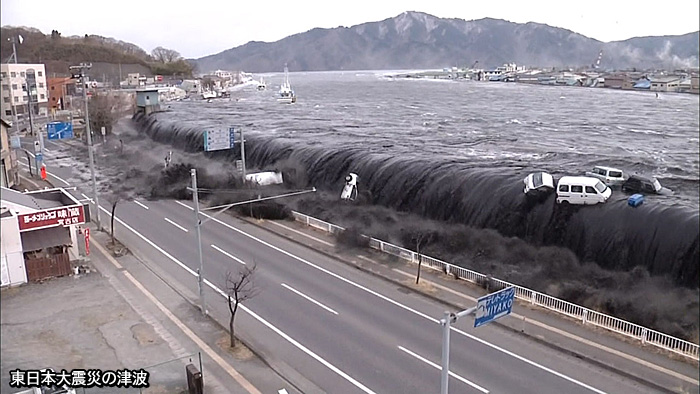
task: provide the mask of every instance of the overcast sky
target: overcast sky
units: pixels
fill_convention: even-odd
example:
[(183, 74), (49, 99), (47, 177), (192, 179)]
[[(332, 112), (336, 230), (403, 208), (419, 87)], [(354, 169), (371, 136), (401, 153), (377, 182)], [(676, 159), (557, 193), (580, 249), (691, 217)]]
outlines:
[(696, 0), (668, 0), (654, 3), (650, 8), (648, 2), (635, 0), (588, 0), (581, 2), (571, 2), (551, 0), (503, 0), (491, 3), (478, 1), (458, 0), (358, 0), (352, 1), (310, 0), (247, 2), (228, 0), (192, 1), (130, 0), (3, 0), (0, 4), (0, 25), (35, 27), (47, 34), (56, 29), (64, 36), (94, 34), (134, 43), (150, 53), (157, 46), (175, 49), (187, 58), (196, 58), (220, 52), (253, 41), (273, 42), (293, 34), (304, 32), (316, 27), (329, 28), (354, 25), (391, 18), (405, 11), (419, 11), (443, 18), (457, 18), (469, 20), (491, 17), (519, 23), (536, 22), (567, 29), (604, 42), (622, 40), (639, 36), (664, 35), (679, 35), (700, 30), (700, 2)]

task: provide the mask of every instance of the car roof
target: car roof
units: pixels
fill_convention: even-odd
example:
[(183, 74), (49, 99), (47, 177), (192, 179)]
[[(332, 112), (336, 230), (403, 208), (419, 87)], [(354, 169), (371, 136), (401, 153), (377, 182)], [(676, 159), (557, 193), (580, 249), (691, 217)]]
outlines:
[(589, 186), (594, 186), (601, 181), (597, 178), (584, 176), (564, 176), (560, 178), (558, 184), (564, 183), (565, 184), (579, 184)]
[(650, 182), (654, 182), (652, 181), (656, 178), (652, 176), (651, 176), (635, 174), (631, 175), (630, 175), (629, 179), (635, 179)]
[(595, 168), (599, 168), (608, 171), (618, 171), (622, 172), (622, 170), (614, 167), (603, 166), (597, 165), (593, 167)]

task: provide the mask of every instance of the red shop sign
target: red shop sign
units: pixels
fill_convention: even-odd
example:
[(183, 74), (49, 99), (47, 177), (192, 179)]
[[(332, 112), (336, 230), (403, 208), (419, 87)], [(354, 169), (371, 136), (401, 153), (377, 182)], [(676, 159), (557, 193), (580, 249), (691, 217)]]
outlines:
[(19, 226), (20, 231), (30, 230), (58, 226), (65, 226), (75, 224), (81, 224), (85, 223), (84, 209), (82, 205), (76, 206), (63, 207), (35, 212), (18, 216)]

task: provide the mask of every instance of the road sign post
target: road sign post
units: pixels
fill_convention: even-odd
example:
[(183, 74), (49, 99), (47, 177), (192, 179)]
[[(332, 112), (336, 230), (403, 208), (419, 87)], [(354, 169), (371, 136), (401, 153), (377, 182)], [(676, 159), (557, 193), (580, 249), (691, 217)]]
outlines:
[(467, 309), (457, 313), (445, 312), (444, 317), (439, 321), (442, 327), (443, 334), (442, 349), (441, 390), (441, 394), (448, 394), (449, 370), (449, 357), (450, 335), (451, 324), (455, 323), (460, 318), (476, 312), (474, 327), (478, 327), (511, 313), (515, 292), (515, 287), (509, 287), (482, 297), (477, 300), (477, 306)]

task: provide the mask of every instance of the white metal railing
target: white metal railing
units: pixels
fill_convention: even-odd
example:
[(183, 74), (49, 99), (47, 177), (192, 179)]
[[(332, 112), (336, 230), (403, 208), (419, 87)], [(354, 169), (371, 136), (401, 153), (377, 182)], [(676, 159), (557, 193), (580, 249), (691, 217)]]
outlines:
[[(427, 256), (422, 255), (422, 264), (428, 267), (470, 282), (480, 284), (489, 282), (496, 288), (514, 287), (516, 297), (532, 304), (570, 317), (581, 321), (583, 325), (588, 324), (606, 329), (628, 337), (640, 340), (644, 344), (652, 345), (696, 360), (699, 360), (699, 345), (605, 314), (536, 291), (501, 280)], [(410, 250), (373, 238), (369, 237), (369, 247), (396, 256), (404, 260), (414, 263), (418, 262), (417, 253)], [(337, 234), (345, 230), (339, 226), (293, 211), (294, 220), (333, 234)]]

